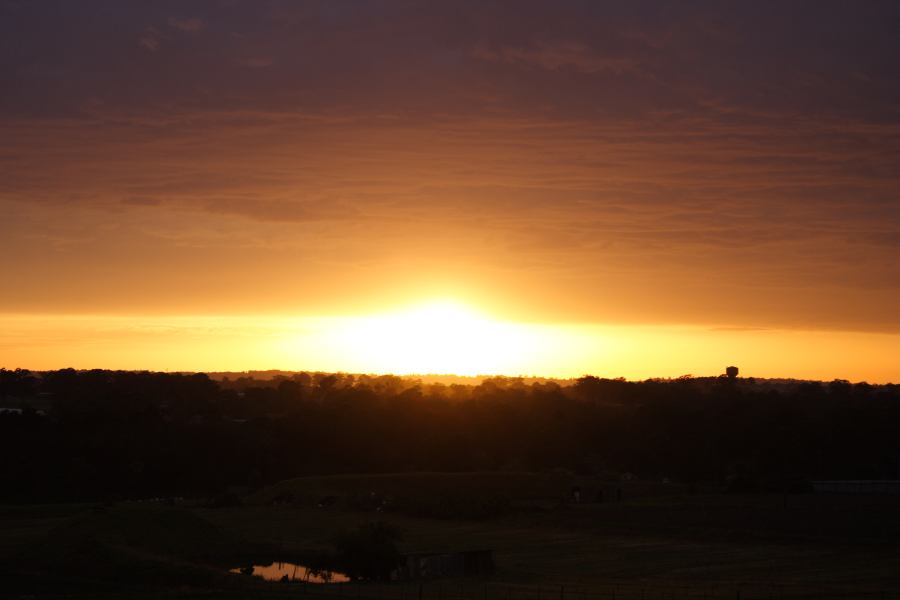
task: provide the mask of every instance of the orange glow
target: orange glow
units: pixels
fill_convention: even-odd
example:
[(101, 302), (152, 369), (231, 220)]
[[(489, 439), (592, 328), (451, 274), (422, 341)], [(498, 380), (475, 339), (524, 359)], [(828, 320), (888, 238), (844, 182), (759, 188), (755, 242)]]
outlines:
[(62, 367), (165, 370), (236, 371), (272, 369), (368, 373), (426, 374), (431, 373), (529, 375), (567, 378), (588, 375), (634, 378), (719, 375), (727, 364), (738, 364), (742, 376), (861, 380), (884, 382), (900, 380), (900, 367), (894, 358), (900, 353), (900, 335), (778, 329), (736, 329), (691, 325), (624, 325), (508, 322), (460, 302), (433, 301), (368, 315), (294, 316), (206, 316), (0, 315), (0, 353), (7, 368), (53, 369)]
[[(584, 353), (587, 348), (600, 342), (564, 328), (512, 323), (495, 320), (463, 304), (450, 301), (437, 301), (387, 313), (337, 320), (323, 332), (323, 346), (332, 350), (336, 364), (354, 365), (349, 370), (369, 372), (406, 374), (445, 373), (462, 375), (538, 373), (563, 368), (558, 359)], [(299, 338), (298, 349), (304, 348), (306, 340)]]
[(862, 12), (846, 2), (811, 19), (791, 19), (748, 2), (686, 11), (593, 6), (605, 3), (465, 3), (352, 3), (337, 10), (327, 2), (170, 3), (130, 3), (116, 11), (0, 1), (4, 53), (0, 84), (0, 366), (240, 370), (264, 368), (415, 372), (423, 370), (576, 376), (585, 372), (628, 377), (716, 374), (729, 362), (758, 375), (896, 381), (900, 330), (899, 71), (900, 44), (892, 2)]

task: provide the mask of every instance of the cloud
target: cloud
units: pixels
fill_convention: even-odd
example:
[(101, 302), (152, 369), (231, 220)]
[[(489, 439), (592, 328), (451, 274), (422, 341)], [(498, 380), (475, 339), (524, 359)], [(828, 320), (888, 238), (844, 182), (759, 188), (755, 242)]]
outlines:
[(243, 67), (252, 68), (264, 68), (272, 66), (274, 60), (270, 57), (249, 57), (245, 58), (236, 59), (236, 64)]
[(147, 27), (139, 38), (139, 45), (148, 51), (155, 52), (159, 49), (160, 46), (159, 31), (152, 27)]
[(530, 47), (521, 47), (503, 46), (497, 49), (493, 49), (480, 45), (473, 49), (472, 56), (478, 59), (509, 64), (536, 67), (549, 70), (571, 69), (582, 73), (591, 74), (603, 72), (620, 73), (637, 68), (639, 61), (629, 57), (611, 57), (599, 55), (582, 43), (575, 41), (558, 41), (554, 42), (542, 42)]
[[(522, 0), (513, 11), (496, 3), (413, 4), (225, 3), (173, 19), (174, 4), (146, 3), (94, 19), (79, 7), (49, 11), (25, 2), (12, 19), (0, 19), (0, 88), (0, 155), (5, 171), (0, 203), (44, 211), (26, 230), (49, 230), (43, 244), (57, 247), (67, 225), (106, 218), (123, 229), (90, 251), (80, 242), (65, 269), (44, 256), (36, 237), (20, 242), (32, 250), (20, 274), (59, 272), (60, 278), (103, 271), (97, 264), (133, 253), (136, 272), (163, 254), (174, 261), (189, 247), (193, 268), (224, 276), (203, 252), (240, 262), (227, 245), (271, 247), (273, 254), (255, 257), (290, 272), (292, 262), (340, 265), (347, 273), (372, 272), (406, 260), (423, 272), (483, 272), (488, 281), (526, 280), (577, 314), (645, 312), (693, 320), (739, 312), (755, 326), (804, 318), (833, 327), (896, 322), (900, 266), (894, 256), (900, 229), (897, 189), (900, 184), (900, 47), (890, 24), (900, 9), (884, 4), (863, 12), (830, 2), (815, 3), (817, 21), (779, 19), (771, 12), (706, 1), (683, 7), (570, 2), (534, 3)], [(22, 287), (22, 303), (40, 300), (40, 281)], [(8, 257), (21, 252), (12, 238), (1, 238)], [(0, 234), (14, 235), (21, 227), (0, 221)]]
[(144, 196), (128, 196), (121, 200), (122, 204), (137, 206), (158, 206), (162, 202), (161, 198)]
[(168, 22), (169, 26), (180, 31), (190, 33), (197, 32), (205, 28), (206, 26), (205, 22), (199, 18), (181, 18), (169, 17)]

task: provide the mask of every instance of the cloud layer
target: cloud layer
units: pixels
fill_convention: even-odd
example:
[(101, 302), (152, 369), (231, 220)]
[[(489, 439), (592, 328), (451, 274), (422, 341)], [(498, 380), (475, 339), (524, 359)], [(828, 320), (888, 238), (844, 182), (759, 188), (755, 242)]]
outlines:
[(792, 2), (775, 5), (709, 2), (670, 3), (534, 2), (154, 2), (7, 2), (0, 8), (0, 126), (1, 265), (18, 285), (0, 301), (1, 310), (310, 310), (335, 304), (328, 298), (381, 297), (396, 289), (471, 287), (533, 319), (707, 323), (728, 327), (785, 327), (900, 331), (900, 197), (900, 45), (895, 34), (900, 18), (897, 3)]

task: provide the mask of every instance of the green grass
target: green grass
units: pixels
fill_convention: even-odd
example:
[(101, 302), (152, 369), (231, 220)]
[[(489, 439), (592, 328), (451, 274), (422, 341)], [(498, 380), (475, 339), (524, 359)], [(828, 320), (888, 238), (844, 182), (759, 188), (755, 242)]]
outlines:
[[(416, 552), (492, 548), (498, 565), (497, 579), (516, 583), (601, 585), (611, 582), (644, 582), (685, 585), (734, 585), (747, 581), (803, 586), (838, 585), (900, 587), (900, 508), (896, 499), (888, 497), (792, 495), (786, 499), (780, 494), (732, 495), (717, 493), (689, 495), (683, 486), (639, 482), (609, 483), (562, 474), (478, 473), (321, 477), (290, 480), (252, 496), (255, 506), (207, 514), (210, 519), (245, 536), (266, 535), (290, 553), (326, 546), (335, 532), (368, 519), (384, 519), (406, 532), (402, 550)], [(417, 518), (401, 512), (374, 513), (314, 507), (314, 501), (324, 495), (348, 496), (368, 490), (394, 495), (477, 494), (505, 493), (519, 509), (500, 518), (477, 521)], [(604, 488), (606, 503), (562, 504), (573, 484), (581, 486), (585, 498), (594, 498), (593, 490)], [(296, 503), (290, 506), (269, 506), (265, 502), (286, 491), (294, 492)], [(611, 502), (615, 486), (623, 489), (623, 503)]]
[(490, 471), (486, 472), (452, 473), (410, 473), (363, 475), (339, 475), (290, 479), (259, 491), (248, 498), (248, 503), (267, 504), (279, 496), (289, 493), (293, 495), (295, 504), (312, 506), (325, 496), (334, 495), (346, 500), (349, 496), (373, 493), (399, 498), (410, 497), (435, 497), (453, 495), (463, 495), (485, 497), (500, 496), (507, 497), (513, 506), (521, 508), (550, 508), (569, 501), (572, 486), (580, 486), (584, 500), (594, 500), (601, 489), (607, 501), (614, 499), (616, 488), (622, 488), (627, 496), (647, 498), (685, 494), (686, 487), (675, 484), (660, 484), (640, 482), (608, 482), (562, 472), (539, 473)]
[(248, 498), (248, 502), (256, 504), (267, 504), (279, 496), (292, 495), (294, 504), (312, 506), (326, 496), (337, 496), (345, 507), (352, 496), (363, 496), (373, 493), (398, 499), (413, 497), (436, 497), (461, 494), (486, 496), (503, 495), (521, 500), (546, 500), (559, 499), (567, 488), (570, 477), (555, 474), (541, 475), (522, 473), (497, 474), (493, 473), (404, 473), (400, 474), (360, 475), (343, 475), (299, 478), (285, 481), (257, 493)]
[[(713, 535), (681, 537), (672, 533), (678, 528), (672, 524), (663, 532), (648, 527), (629, 531), (610, 521), (617, 512), (599, 510), (594, 514), (579, 514), (569, 519), (554, 515), (521, 514), (485, 522), (433, 520), (391, 515), (376, 515), (405, 531), (402, 549), (407, 552), (450, 551), (477, 548), (493, 548), (498, 567), (497, 580), (520, 583), (600, 585), (611, 581), (620, 582), (637, 581), (730, 584), (747, 580), (796, 584), (874, 582), (887, 586), (900, 586), (900, 555), (893, 546), (754, 539)], [(301, 556), (307, 550), (325, 547), (336, 531), (373, 518), (373, 514), (286, 507), (249, 507), (241, 509), (228, 509), (205, 515), (225, 529), (277, 542), (287, 554)]]
[[(256, 558), (301, 559), (313, 552), (328, 549), (337, 533), (371, 520), (384, 520), (404, 531), (403, 552), (436, 552), (492, 548), (498, 568), (493, 586), (520, 585), (543, 586), (544, 600), (553, 600), (557, 588), (603, 590), (614, 584), (623, 589), (735, 589), (740, 584), (754, 584), (759, 590), (785, 588), (798, 598), (805, 591), (833, 588), (875, 591), (900, 588), (900, 507), (893, 497), (792, 495), (785, 506), (782, 495), (688, 495), (683, 487), (651, 483), (605, 483), (564, 474), (494, 473), (458, 474), (423, 474), (318, 477), (290, 480), (255, 493), (241, 506), (217, 509), (122, 505), (98, 512), (86, 506), (0, 507), (4, 580), (28, 574), (53, 578), (61, 585), (105, 584), (118, 591), (123, 586), (161, 586), (180, 595), (216, 590), (216, 594), (284, 595), (285, 588), (228, 575), (223, 567)], [(497, 518), (424, 518), (401, 511), (374, 512), (348, 509), (347, 498), (372, 492), (393, 497), (426, 498), (450, 494), (475, 498), (503, 494), (514, 509)], [(587, 498), (593, 489), (623, 489), (623, 503), (564, 504), (572, 485), (580, 485)], [(533, 587), (516, 596), (516, 591), (492, 592), (491, 599), (532, 600)], [(339, 503), (328, 509), (315, 508), (318, 500), (327, 495), (339, 496)], [(292, 504), (272, 505), (272, 500), (288, 491), (294, 495)], [(479, 585), (483, 582), (433, 582), (432, 586)]]
[(6, 506), (0, 505), (0, 529), (2, 533), (0, 537), (0, 561), (5, 560), (14, 555), (24, 547), (47, 535), (55, 527), (65, 522), (90, 507), (80, 504), (65, 504), (61, 505), (28, 505)]

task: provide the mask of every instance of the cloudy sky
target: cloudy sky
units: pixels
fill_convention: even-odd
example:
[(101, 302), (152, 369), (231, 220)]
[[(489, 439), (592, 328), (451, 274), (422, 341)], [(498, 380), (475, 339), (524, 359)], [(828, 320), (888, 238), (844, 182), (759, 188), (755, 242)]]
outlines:
[[(616, 364), (611, 348), (576, 368), (614, 376), (710, 374), (729, 362), (750, 361), (760, 374), (900, 380), (900, 295), (900, 8), (894, 1), (679, 2), (525, 1), (246, 1), (0, 0), (0, 306), (0, 367), (212, 368), (221, 363), (153, 362), (169, 348), (196, 343), (197, 318), (233, 319), (228, 327), (202, 325), (204, 343), (235, 348), (221, 368), (263, 368), (236, 349), (235, 327), (252, 340), (257, 323), (278, 332), (274, 317), (305, 319), (367, 315), (437, 298), (453, 298), (501, 320), (540, 326), (612, 328), (647, 352), (643, 371)], [(265, 355), (273, 367), (304, 369), (317, 341), (293, 330), (300, 354)], [(665, 358), (712, 331), (728, 337), (708, 343), (695, 360)], [(824, 348), (828, 353), (802, 365), (796, 355)], [(118, 331), (95, 356), (100, 331)], [(338, 360), (315, 368), (367, 368)]]

